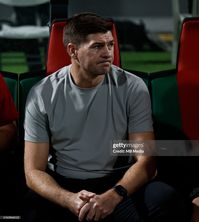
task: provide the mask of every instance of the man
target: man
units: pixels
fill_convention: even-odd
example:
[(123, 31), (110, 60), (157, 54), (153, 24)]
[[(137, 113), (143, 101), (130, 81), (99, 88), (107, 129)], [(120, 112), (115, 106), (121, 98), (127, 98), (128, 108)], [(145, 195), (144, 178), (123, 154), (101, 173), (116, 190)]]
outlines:
[[(154, 221), (184, 221), (183, 212), (176, 194), (172, 188), (160, 182), (150, 182), (156, 173), (156, 168), (154, 158), (149, 156), (135, 156), (131, 162), (130, 158), (125, 162), (111, 154), (110, 145), (113, 140), (131, 140), (143, 142), (154, 139), (151, 116), (150, 99), (146, 86), (141, 79), (117, 67), (112, 65), (114, 50), (114, 40), (111, 32), (112, 24), (106, 20), (92, 13), (83, 13), (70, 18), (64, 30), (64, 44), (71, 59), (72, 64), (59, 70), (55, 73), (45, 78), (31, 90), (27, 100), (25, 122), (25, 172), (27, 184), (34, 193), (30, 193), (26, 206), (25, 221), (41, 221), (45, 219), (49, 221), (97, 221), (101, 220), (108, 221), (143, 221), (147, 220)], [(52, 155), (54, 166), (54, 172), (47, 171), (48, 155)]]
[(16, 138), (17, 131), (15, 122), (18, 118), (18, 114), (16, 110), (15, 106), (10, 93), (5, 82), (4, 81), (2, 75), (0, 75), (0, 150), (1, 152), (10, 148), (12, 143), (13, 143), (14, 138)]
[[(14, 194), (15, 195), (13, 184), (13, 172), (15, 172), (13, 169), (13, 159), (10, 151), (14, 144), (16, 144), (17, 132), (16, 121), (18, 118), (18, 114), (16, 110), (15, 106), (8, 88), (1, 74), (0, 75), (0, 175), (1, 179), (0, 188), (0, 213), (2, 216), (4, 212), (8, 212), (7, 209), (11, 210), (12, 207), (15, 200)], [(12, 197), (12, 202), (10, 202), (10, 201)], [(12, 184), (12, 186), (9, 185)]]

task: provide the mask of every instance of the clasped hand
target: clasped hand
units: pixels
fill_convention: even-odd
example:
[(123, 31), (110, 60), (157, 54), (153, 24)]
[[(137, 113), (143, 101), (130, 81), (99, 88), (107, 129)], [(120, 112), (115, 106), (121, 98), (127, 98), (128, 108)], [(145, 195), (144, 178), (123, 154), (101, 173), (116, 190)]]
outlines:
[(85, 203), (81, 208), (79, 211), (78, 218), (79, 216), (79, 221), (83, 221), (85, 219), (88, 221), (98, 221), (105, 218), (107, 215), (111, 214), (116, 206), (121, 200), (121, 198), (114, 194), (114, 191), (110, 190), (108, 190), (108, 191), (100, 195), (95, 194), (88, 196), (84, 194), (86, 194), (85, 191), (81, 193), (80, 191), (80, 195), (79, 198)]

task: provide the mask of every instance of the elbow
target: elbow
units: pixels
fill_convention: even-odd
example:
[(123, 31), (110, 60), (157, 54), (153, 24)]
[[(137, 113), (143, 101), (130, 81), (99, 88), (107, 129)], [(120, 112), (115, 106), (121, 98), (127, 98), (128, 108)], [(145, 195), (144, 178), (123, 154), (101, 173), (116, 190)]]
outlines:
[(29, 170), (27, 173), (25, 170), (25, 176), (26, 186), (31, 189), (32, 187), (31, 179), (29, 178), (31, 178)]
[(149, 181), (155, 178), (157, 174), (157, 170), (156, 161), (154, 157), (150, 157), (146, 158), (147, 157), (143, 158), (142, 158), (141, 162), (140, 160), (141, 168), (144, 169), (146, 180)]
[(25, 181), (28, 188), (33, 189), (34, 185), (34, 171), (36, 170), (32, 169), (27, 169), (26, 165), (25, 167)]
[(157, 174), (157, 170), (156, 161), (150, 161), (147, 165), (147, 169), (149, 180), (151, 180), (155, 178)]

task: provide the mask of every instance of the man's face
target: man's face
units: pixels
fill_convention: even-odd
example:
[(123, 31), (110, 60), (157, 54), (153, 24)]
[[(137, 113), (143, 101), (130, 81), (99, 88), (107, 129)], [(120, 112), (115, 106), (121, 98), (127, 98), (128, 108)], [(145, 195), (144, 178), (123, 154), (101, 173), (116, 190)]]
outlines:
[(113, 37), (111, 31), (106, 32), (108, 33), (101, 33), (91, 34), (87, 36), (87, 41), (81, 44), (78, 49), (77, 52), (77, 57), (80, 68), (80, 70), (89, 75), (95, 76), (100, 75), (106, 74), (110, 69), (110, 67), (113, 61), (114, 47), (114, 42)]

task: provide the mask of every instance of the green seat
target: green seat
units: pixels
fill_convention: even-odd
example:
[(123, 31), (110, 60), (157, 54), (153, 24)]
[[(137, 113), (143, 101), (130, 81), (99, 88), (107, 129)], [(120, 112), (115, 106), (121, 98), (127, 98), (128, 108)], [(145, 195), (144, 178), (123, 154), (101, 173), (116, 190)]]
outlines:
[(154, 119), (162, 123), (164, 123), (170, 125), (179, 129), (181, 129), (181, 117), (179, 103), (178, 93), (178, 89), (176, 75), (177, 74), (171, 73), (167, 75), (161, 76), (155, 76), (157, 77), (152, 76), (151, 83), (151, 89), (152, 109)]
[(152, 111), (154, 123), (154, 127), (157, 139), (183, 139), (185, 136), (182, 129), (181, 116), (180, 107), (179, 103), (178, 88), (176, 74), (176, 70), (167, 70), (169, 71), (164, 71), (156, 73), (152, 73), (150, 77), (151, 80), (150, 85), (150, 89), (152, 105)]
[[(176, 70), (170, 70), (165, 72), (153, 73), (151, 75), (151, 89), (152, 109), (154, 121), (154, 129), (155, 135), (157, 140), (175, 140), (180, 141), (178, 149), (185, 149), (185, 147), (187, 151), (192, 149), (191, 145), (188, 141), (188, 138), (183, 129), (182, 124), (182, 119), (178, 89)], [(178, 155), (176, 152), (176, 155), (170, 156), (165, 155), (157, 157), (157, 163), (158, 179), (167, 183), (177, 188), (182, 193), (188, 194), (195, 185), (198, 180), (195, 176), (198, 171), (197, 165), (198, 161), (197, 158), (199, 157)], [(172, 142), (170, 142), (170, 146), (167, 148), (173, 149), (177, 146), (172, 147)]]

